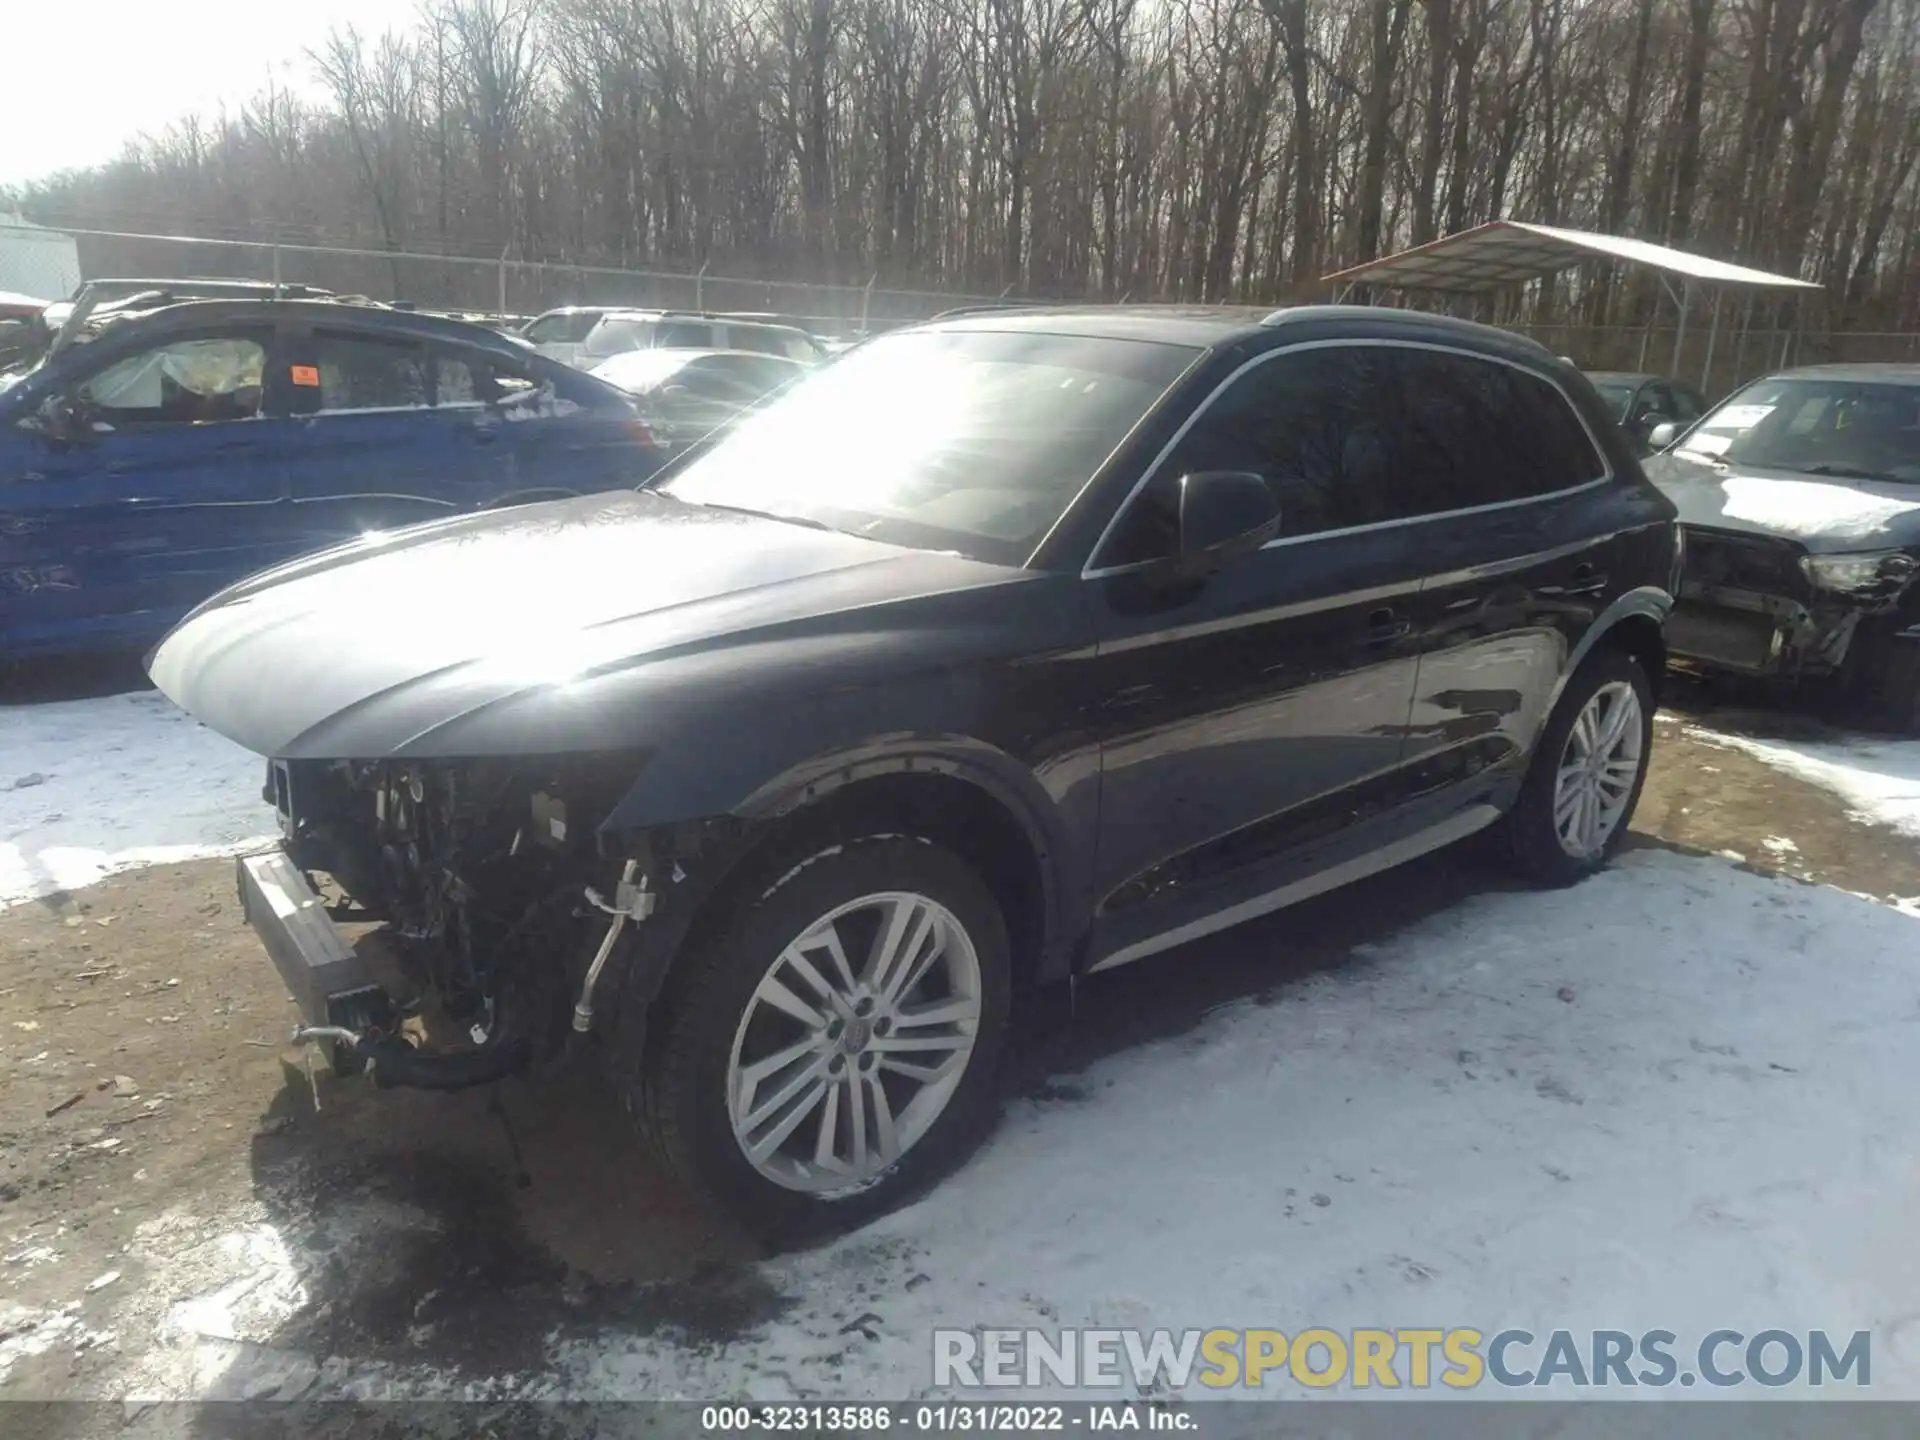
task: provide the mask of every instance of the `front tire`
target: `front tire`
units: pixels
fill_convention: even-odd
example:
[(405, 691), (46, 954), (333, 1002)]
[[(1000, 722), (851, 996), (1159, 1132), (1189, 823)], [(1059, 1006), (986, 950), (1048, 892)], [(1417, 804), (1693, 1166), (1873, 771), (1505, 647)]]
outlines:
[(646, 1061), (646, 1128), (655, 1147), (681, 1179), (761, 1234), (778, 1241), (856, 1223), (900, 1202), (968, 1153), (993, 1119), (1009, 1013), (1011, 969), (1006, 924), (992, 893), (964, 861), (926, 840), (902, 835), (874, 835), (819, 850), (748, 902), (688, 957)]
[(1519, 797), (1505, 824), (1505, 840), (1514, 867), (1533, 883), (1555, 887), (1572, 884), (1605, 867), (1622, 844), (1645, 781), (1652, 740), (1653, 697), (1651, 683), (1639, 661), (1626, 652), (1608, 649), (1592, 654), (1571, 677), (1540, 738)]

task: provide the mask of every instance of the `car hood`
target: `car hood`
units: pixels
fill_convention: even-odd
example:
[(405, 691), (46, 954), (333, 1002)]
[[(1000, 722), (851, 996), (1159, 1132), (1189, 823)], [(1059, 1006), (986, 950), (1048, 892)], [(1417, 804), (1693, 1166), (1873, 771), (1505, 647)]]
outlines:
[(615, 709), (720, 692), (750, 704), (754, 677), (776, 672), (793, 684), (890, 649), (874, 637), (890, 627), (874, 608), (1033, 579), (1032, 573), (641, 493), (592, 496), (437, 522), (368, 539), (264, 572), (215, 595), (172, 630), (148, 659), (159, 689), (209, 727), (257, 753), (285, 758), (361, 759), (570, 752), (614, 748), (633, 739), (634, 719)]
[(1676, 506), (1682, 524), (1792, 539), (1813, 554), (1920, 546), (1920, 485), (1816, 476), (1784, 470), (1715, 466), (1664, 453), (1644, 463), (1646, 474)]

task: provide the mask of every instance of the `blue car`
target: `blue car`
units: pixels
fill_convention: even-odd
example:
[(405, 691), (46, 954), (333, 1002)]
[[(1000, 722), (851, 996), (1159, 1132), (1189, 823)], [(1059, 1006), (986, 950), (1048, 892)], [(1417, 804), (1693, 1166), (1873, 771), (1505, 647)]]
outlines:
[(215, 301), (183, 302), (107, 325), (90, 342), (70, 345), (0, 391), (0, 660), (150, 645), (190, 609), (233, 581), (306, 552), (428, 519), (563, 496), (634, 487), (658, 467), (661, 450), (622, 391), (479, 326), (341, 301)]

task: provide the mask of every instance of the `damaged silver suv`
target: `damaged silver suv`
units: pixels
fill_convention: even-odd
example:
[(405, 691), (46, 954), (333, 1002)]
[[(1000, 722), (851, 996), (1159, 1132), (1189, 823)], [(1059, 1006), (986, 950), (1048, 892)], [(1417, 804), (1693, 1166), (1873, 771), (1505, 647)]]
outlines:
[(1681, 596), (1668, 625), (1669, 650), (1681, 663), (1758, 677), (1829, 677), (1854, 695), (1873, 720), (1899, 731), (1920, 732), (1920, 486), (1920, 365), (1831, 365), (1789, 371), (1746, 386), (1680, 436), (1655, 434), (1669, 449), (1646, 465), (1647, 473), (1677, 506), (1683, 525), (1685, 565)]

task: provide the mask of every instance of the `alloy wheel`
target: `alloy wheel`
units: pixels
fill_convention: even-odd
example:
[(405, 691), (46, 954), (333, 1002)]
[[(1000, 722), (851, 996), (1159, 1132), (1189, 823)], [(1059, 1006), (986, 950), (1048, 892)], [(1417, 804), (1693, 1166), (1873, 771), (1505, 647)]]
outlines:
[(884, 891), (844, 903), (811, 924), (776, 956), (752, 994), (734, 1035), (727, 1072), (728, 1108), (736, 1143), (759, 1174), (788, 1189), (819, 1193), (861, 1189), (884, 1173), (926, 1134), (951, 1101), (972, 1054), (982, 1011), (980, 962), (972, 941), (952, 911), (925, 894)]
[(1562, 849), (1577, 860), (1600, 854), (1625, 817), (1643, 761), (1643, 732), (1641, 703), (1633, 684), (1617, 679), (1600, 687), (1587, 701), (1571, 729), (1559, 763), (1554, 786), (1553, 824)]

